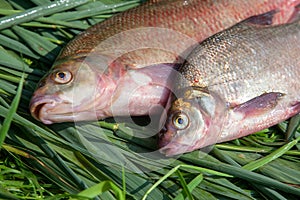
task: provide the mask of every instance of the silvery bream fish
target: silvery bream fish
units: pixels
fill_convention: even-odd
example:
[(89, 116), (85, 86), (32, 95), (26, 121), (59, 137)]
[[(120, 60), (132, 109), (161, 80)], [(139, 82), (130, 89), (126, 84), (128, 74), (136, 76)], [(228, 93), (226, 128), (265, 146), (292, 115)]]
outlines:
[(165, 125), (159, 134), (159, 141), (160, 151), (168, 156), (188, 152), (214, 144), (239, 138), (274, 125), (300, 112), (300, 84), (299, 80), (300, 74), (300, 20), (290, 24), (275, 26), (265, 26), (252, 24), (247, 21), (239, 24), (217, 34), (202, 42), (188, 57), (185, 63), (179, 70), (182, 75), (177, 77), (176, 98), (174, 94)]
[(115, 116), (126, 116), (131, 115), (135, 116), (146, 115), (152, 112), (154, 106), (165, 106), (169, 94), (168, 85), (168, 77), (175, 63), (181, 63), (186, 54), (182, 53), (198, 42), (251, 16), (261, 14), (276, 9), (280, 11), (275, 16), (274, 24), (285, 23), (293, 14), (296, 5), (300, 3), (300, 0), (237, 0), (233, 1), (215, 0), (151, 0), (142, 5), (119, 14), (82, 32), (63, 49), (49, 72), (41, 81), (31, 100), (30, 111), (33, 117), (47, 124), (70, 121), (92, 120)]

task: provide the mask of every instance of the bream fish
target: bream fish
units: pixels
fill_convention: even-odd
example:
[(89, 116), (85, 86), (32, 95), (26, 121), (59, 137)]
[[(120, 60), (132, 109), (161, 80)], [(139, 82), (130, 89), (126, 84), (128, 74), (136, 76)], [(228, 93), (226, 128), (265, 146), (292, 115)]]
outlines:
[(178, 69), (181, 74), (177, 76), (175, 92), (172, 98), (172, 102), (165, 125), (159, 134), (159, 141), (160, 151), (168, 156), (185, 153), (214, 144), (239, 138), (274, 125), (300, 112), (300, 84), (299, 80), (300, 74), (300, 20), (290, 24), (274, 26), (265, 26), (248, 23), (249, 21), (241, 23), (217, 34), (204, 41), (198, 46), (193, 51), (188, 57), (184, 65)]
[(59, 122), (89, 120), (101, 119), (114, 116), (138, 116), (150, 114), (157, 106), (164, 107), (170, 94), (168, 78), (177, 62), (181, 64), (192, 46), (206, 38), (251, 16), (261, 14), (276, 9), (277, 13), (272, 24), (286, 23), (293, 14), (296, 5), (300, 3), (300, 0), (238, 0), (234, 1), (216, 0), (152, 0), (140, 6), (119, 14), (84, 31), (67, 44), (58, 57), (49, 73), (40, 81), (39, 85), (32, 98), (30, 105), (30, 111), (33, 117), (46, 124), (50, 124)]

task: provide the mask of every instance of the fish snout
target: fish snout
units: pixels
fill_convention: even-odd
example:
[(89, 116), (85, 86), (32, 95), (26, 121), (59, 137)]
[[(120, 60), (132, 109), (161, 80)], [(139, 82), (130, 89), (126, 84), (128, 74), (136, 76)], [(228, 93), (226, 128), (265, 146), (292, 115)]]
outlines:
[(159, 152), (167, 157), (169, 157), (177, 155), (184, 153), (185, 152), (181, 150), (188, 148), (187, 147), (180, 144), (175, 141), (165, 140), (160, 140), (159, 143)]
[(30, 112), (33, 117), (37, 120), (42, 122), (45, 124), (50, 124), (54, 123), (52, 121), (48, 119), (47, 114), (48, 116), (48, 111), (54, 108), (55, 108), (59, 101), (56, 98), (43, 96), (35, 96), (37, 97), (33, 97), (30, 103)]
[(160, 131), (158, 135), (158, 144), (159, 152), (167, 156), (171, 156), (175, 154), (175, 152), (173, 152), (173, 149), (174, 148), (170, 147), (174, 145), (171, 143), (175, 141), (172, 141), (176, 132), (176, 131), (166, 125), (160, 130)]
[(166, 126), (164, 126), (160, 131), (158, 135), (159, 140), (158, 143), (158, 147), (161, 148), (165, 146), (170, 142), (169, 139), (166, 139), (166, 136), (170, 135), (168, 134), (168, 130)]

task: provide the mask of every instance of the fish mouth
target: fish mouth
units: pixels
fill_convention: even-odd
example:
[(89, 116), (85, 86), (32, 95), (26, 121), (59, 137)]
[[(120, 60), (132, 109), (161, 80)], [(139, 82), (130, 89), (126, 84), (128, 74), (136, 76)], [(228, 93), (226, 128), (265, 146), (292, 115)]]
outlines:
[[(72, 115), (72, 109), (69, 102), (63, 101), (61, 99), (52, 97), (39, 96), (33, 98), (30, 103), (30, 110), (31, 114), (36, 120), (40, 121), (45, 124), (52, 124), (58, 121), (59, 120), (57, 116), (63, 117), (68, 119), (70, 119), (67, 121), (71, 121)], [(63, 112), (63, 116), (62, 115)]]
[(31, 114), (36, 120), (40, 121), (45, 124), (49, 125), (55, 123), (67, 122), (86, 121), (97, 121), (97, 115), (96, 111), (88, 108), (83, 109), (82, 107), (74, 107), (72, 102), (66, 101), (68, 100), (63, 100), (58, 97), (50, 96), (37, 96), (32, 99), (30, 103), (30, 110)]
[(177, 155), (185, 153), (193, 150), (193, 144), (188, 144), (178, 141), (175, 139), (174, 135), (176, 135), (176, 132), (172, 132), (165, 127), (160, 131), (158, 138), (159, 136), (158, 148), (159, 146), (159, 152), (163, 154), (168, 157)]
[(186, 145), (181, 143), (175, 142), (171, 141), (173, 142), (171, 142), (159, 149), (159, 152), (163, 154), (168, 157), (169, 157), (182, 154), (188, 152), (193, 151), (192, 145)]

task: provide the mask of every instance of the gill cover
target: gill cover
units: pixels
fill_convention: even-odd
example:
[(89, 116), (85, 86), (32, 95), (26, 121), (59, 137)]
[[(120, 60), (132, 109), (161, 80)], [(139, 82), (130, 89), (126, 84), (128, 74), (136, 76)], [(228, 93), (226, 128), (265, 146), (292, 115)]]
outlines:
[(168, 156), (174, 155), (190, 151), (209, 145), (213, 144), (217, 141), (216, 139), (218, 132), (211, 133), (215, 128), (211, 129), (211, 125), (215, 122), (215, 119), (219, 119), (220, 109), (219, 111), (220, 105), (224, 105), (218, 95), (210, 91), (206, 88), (194, 87), (189, 87), (182, 90), (183, 97), (174, 100), (168, 114), (165, 126), (159, 134), (159, 143), (160, 151)]

